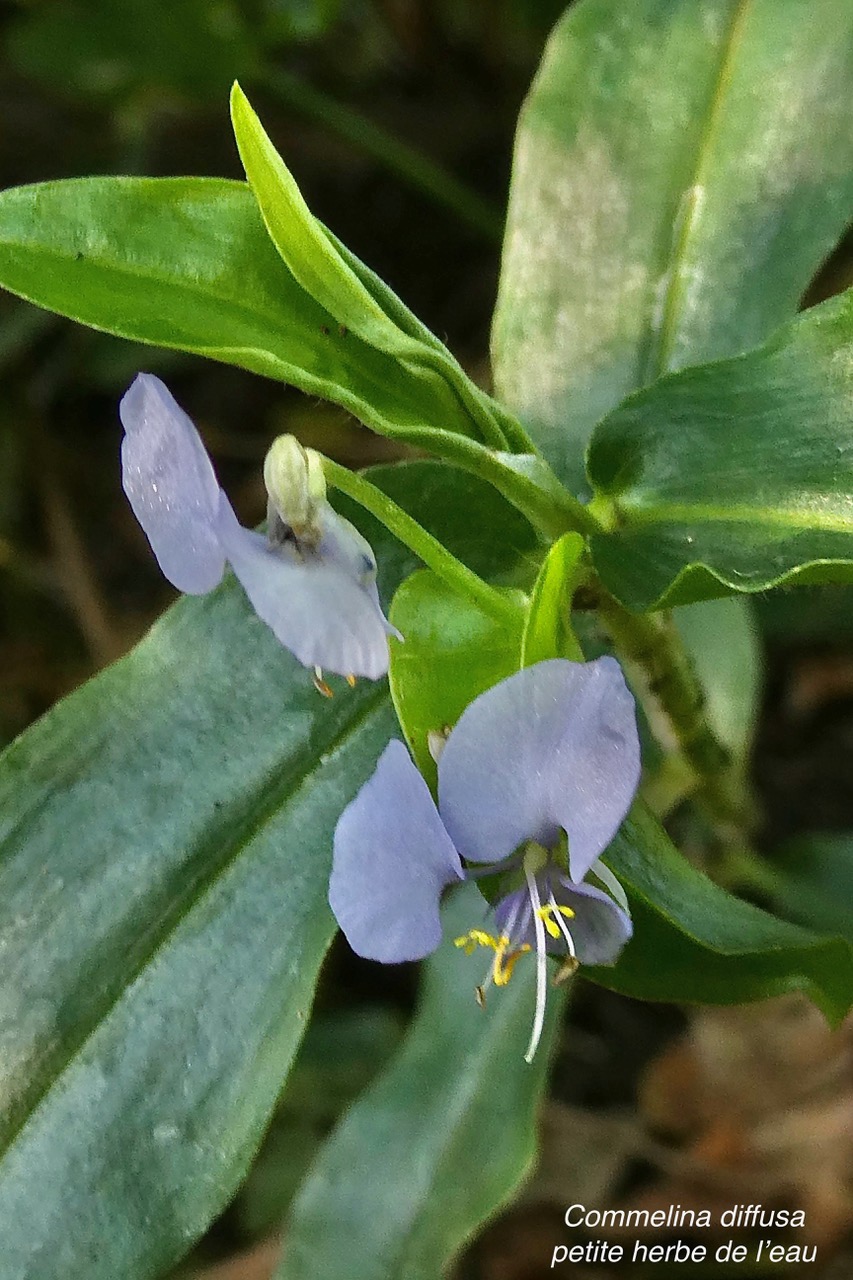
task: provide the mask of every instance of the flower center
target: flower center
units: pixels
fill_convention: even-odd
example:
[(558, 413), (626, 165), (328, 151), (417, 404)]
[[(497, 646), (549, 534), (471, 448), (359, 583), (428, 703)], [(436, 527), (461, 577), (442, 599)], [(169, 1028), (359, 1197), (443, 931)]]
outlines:
[(488, 980), (493, 981), (496, 986), (505, 986), (509, 981), (518, 959), (523, 953), (531, 950), (530, 944), (524, 943), (514, 948), (511, 947), (511, 939), (507, 933), (496, 937), (480, 929), (472, 929), (466, 934), (454, 939), (454, 945), (463, 948), (469, 956), (479, 946), (488, 947), (494, 950), (495, 956), (490, 969)]

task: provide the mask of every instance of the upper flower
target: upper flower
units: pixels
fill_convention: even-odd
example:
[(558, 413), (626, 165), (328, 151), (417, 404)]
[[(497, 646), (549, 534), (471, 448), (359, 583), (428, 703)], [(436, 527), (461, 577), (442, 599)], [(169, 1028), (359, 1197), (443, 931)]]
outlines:
[(376, 583), (376, 563), (370, 547), (356, 529), (328, 505), (319, 457), (290, 437), (280, 437), (270, 450), (264, 472), (269, 495), (267, 538), (241, 526), (216, 477), (213, 466), (195, 427), (160, 380), (151, 374), (139, 374), (120, 402), (120, 417), (126, 433), (122, 445), (123, 488), (168, 581), (190, 595), (207, 593), (219, 583), (229, 561), (258, 615), (303, 665), (377, 680), (388, 668), (387, 635), (395, 633), (382, 614)]
[[(500, 876), (489, 917), (456, 942), (469, 948), (483, 944), (495, 950), (488, 980), (505, 985), (520, 954), (537, 951), (537, 1007), (528, 1058), (536, 1048), (544, 1015), (547, 952), (567, 952), (569, 963), (612, 964), (632, 933), (624, 892), (600, 858), (625, 816), (639, 782), (640, 754), (633, 699), (616, 660), (605, 656), (586, 665), (555, 658), (524, 669), (482, 694), (468, 707), (449, 736), (438, 761), (438, 806), (401, 742), (389, 743), (372, 777), (342, 814), (336, 829), (329, 901), (340, 925), (357, 954), (387, 962), (423, 958), (440, 942), (439, 898), (444, 887), (471, 874)], [(465, 872), (462, 861), (489, 866)]]

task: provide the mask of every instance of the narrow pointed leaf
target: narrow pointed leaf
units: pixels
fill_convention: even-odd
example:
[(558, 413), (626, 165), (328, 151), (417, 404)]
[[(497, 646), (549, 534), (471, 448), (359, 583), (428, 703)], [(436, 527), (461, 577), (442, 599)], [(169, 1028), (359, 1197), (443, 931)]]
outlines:
[(537, 1109), (545, 1086), (548, 1059), (562, 1004), (560, 993), (551, 991), (544, 1038), (532, 1066), (523, 1060), (535, 998), (534, 965), (521, 959), (507, 988), (490, 993), (485, 1009), (477, 1009), (472, 992), (482, 980), (483, 955), (465, 956), (451, 941), (482, 917), (484, 903), (476, 887), (467, 885), (452, 894), (444, 910), (445, 942), (425, 968), (421, 1006), (399, 1054), (332, 1133), (298, 1195), (285, 1231), (285, 1255), (276, 1280), (439, 1280), (464, 1242), (507, 1201), (528, 1170), (535, 1154)]
[(456, 389), (461, 404), (467, 406), (470, 420), (465, 434), (478, 433), (497, 446), (505, 441), (498, 420), (506, 415), (491, 411), (488, 398), (475, 388), (444, 346), (407, 312), (397, 298), (389, 304), (387, 285), (379, 291), (368, 282), (309, 209), (293, 177), (266, 132), (239, 85), (234, 85), (231, 96), (232, 122), (243, 165), (272, 240), (295, 279), (341, 325), (368, 344), (404, 362), (435, 370), (434, 374)]
[(532, 592), (523, 634), (520, 666), (527, 666), (557, 656), (580, 662), (584, 661), (584, 655), (571, 623), (571, 599), (581, 577), (581, 560), (585, 547), (584, 539), (578, 534), (568, 533), (552, 545), (544, 560)]
[(272, 241), (290, 270), (305, 291), (341, 323), (370, 344), (397, 356), (417, 355), (422, 343), (396, 326), (337, 252), (336, 247), (311, 213), (295, 181), (269, 138), (239, 85), (234, 84), (231, 95), (231, 116), (240, 156)]

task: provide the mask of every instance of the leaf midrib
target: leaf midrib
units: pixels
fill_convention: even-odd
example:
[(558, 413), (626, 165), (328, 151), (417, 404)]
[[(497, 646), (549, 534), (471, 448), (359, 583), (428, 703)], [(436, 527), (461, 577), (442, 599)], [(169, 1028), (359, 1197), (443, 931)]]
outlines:
[[(726, 523), (752, 525), (781, 531), (849, 534), (853, 534), (853, 509), (847, 518), (839, 511), (822, 512), (806, 507), (770, 507), (747, 504), (734, 504), (727, 506), (709, 503), (668, 503), (651, 500), (648, 504), (636, 505), (619, 504), (619, 510), (623, 518), (622, 531), (630, 532), (639, 527), (664, 524), (691, 524)], [(853, 544), (851, 544), (851, 558), (853, 558)]]
[[(651, 326), (650, 356), (637, 384), (644, 387), (673, 368), (672, 353), (685, 290), (684, 264), (692, 237), (699, 220), (702, 202), (698, 194), (704, 191), (704, 181), (722, 116), (724, 100), (732, 78), (734, 61), (739, 48), (744, 24), (750, 0), (737, 0), (722, 49), (722, 54), (707, 108), (705, 125), (700, 138), (692, 180), (684, 190), (681, 198), (689, 200), (689, 206), (682, 218), (666, 273), (667, 283), (658, 323)], [(676, 212), (676, 225), (680, 218)]]
[(132, 988), (165, 948), (183, 923), (236, 864), (243, 852), (288, 803), (292, 802), (310, 780), (322, 758), (324, 766), (374, 714), (382, 711), (388, 698), (387, 688), (382, 683), (358, 710), (357, 714), (334, 733), (329, 741), (319, 746), (312, 760), (283, 778), (277, 776), (259, 787), (241, 815), (232, 821), (233, 837), (222, 842), (219, 858), (213, 858), (205, 873), (189, 885), (174, 909), (166, 912), (159, 928), (150, 930), (150, 944), (115, 991), (92, 1017), (54, 1070), (48, 1068), (46, 1085), (37, 1089), (32, 1103), (26, 1107), (0, 1147), (0, 1162), (10, 1153), (90, 1042)]

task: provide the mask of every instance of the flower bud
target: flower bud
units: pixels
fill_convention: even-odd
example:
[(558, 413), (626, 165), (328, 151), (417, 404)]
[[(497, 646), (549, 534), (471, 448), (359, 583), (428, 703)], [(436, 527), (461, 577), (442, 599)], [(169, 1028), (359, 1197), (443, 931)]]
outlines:
[(320, 508), (326, 499), (326, 487), (321, 458), (314, 450), (306, 449), (293, 435), (281, 435), (273, 442), (266, 456), (264, 464), (264, 479), (271, 506), (285, 525), (300, 539), (309, 539), (318, 533)]

